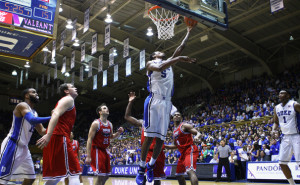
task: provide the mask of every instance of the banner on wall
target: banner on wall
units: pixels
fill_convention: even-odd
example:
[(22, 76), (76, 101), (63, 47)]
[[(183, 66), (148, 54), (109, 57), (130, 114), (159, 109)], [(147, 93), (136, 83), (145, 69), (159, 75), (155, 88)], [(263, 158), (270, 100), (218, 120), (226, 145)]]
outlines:
[(101, 55), (99, 56), (98, 67), (98, 72), (101, 72), (103, 69), (103, 55)]
[[(138, 174), (138, 168), (140, 167), (136, 166), (116, 166), (112, 167), (111, 175), (112, 174), (113, 175), (132, 176), (136, 176), (137, 172)], [(166, 175), (167, 176), (171, 176), (172, 168), (172, 166), (166, 166), (164, 167), (164, 171)]]
[(71, 41), (74, 41), (76, 39), (77, 35), (77, 31), (76, 27), (77, 19), (73, 19), (75, 20), (72, 22), (73, 27), (72, 32), (72, 36)]
[(21, 70), (20, 75), (20, 85), (24, 84), (23, 83), (23, 70)]
[(62, 30), (61, 37), (61, 42), (60, 47), (60, 51), (62, 51), (64, 46), (64, 40), (66, 37), (66, 30), (64, 30), (63, 32)]
[(114, 51), (115, 48), (113, 47), (114, 48), (110, 48), (109, 53), (109, 67), (113, 65), (114, 65), (114, 53), (113, 55)]
[(55, 64), (54, 71), (54, 79), (57, 79), (57, 64)]
[(98, 37), (97, 39), (98, 33), (95, 33), (92, 37), (92, 44), (91, 55), (95, 54), (97, 51), (97, 43)]
[(52, 58), (50, 59), (54, 59), (56, 55), (56, 42), (54, 39), (53, 41), (52, 45), (53, 43), (52, 50)]
[(84, 26), (83, 33), (85, 33), (89, 28), (89, 12), (90, 12), (89, 8), (85, 11), (84, 16)]
[(126, 76), (130, 76), (131, 74), (131, 58), (127, 58), (129, 59), (126, 59)]
[(71, 53), (71, 58), (70, 69), (73, 69), (75, 66), (75, 51), (74, 49)]
[(105, 39), (104, 46), (106, 46), (110, 44), (110, 24), (108, 24), (105, 28)]
[(284, 8), (284, 5), (283, 0), (270, 0), (271, 12), (272, 13), (274, 13)]
[(89, 68), (88, 75), (89, 79), (92, 75), (92, 72), (93, 68), (92, 70), (93, 66), (93, 61), (90, 61), (89, 64)]
[(123, 56), (123, 58), (125, 58), (129, 56), (129, 38), (125, 39), (124, 41)]
[(115, 65), (114, 68), (114, 82), (117, 82), (118, 80), (118, 65)]
[(97, 90), (97, 74), (93, 76), (93, 90)]
[(46, 65), (47, 63), (47, 52), (44, 52), (44, 57), (43, 64)]
[(144, 69), (145, 67), (145, 50), (141, 50), (143, 51), (140, 51), (140, 70)]
[(83, 81), (83, 66), (81, 66), (80, 69), (80, 81)]
[(106, 70), (104, 71), (103, 72), (103, 87), (107, 85), (107, 70)]
[(84, 62), (85, 60), (85, 44), (84, 42), (81, 46), (81, 62)]
[(61, 72), (63, 75), (66, 71), (66, 56), (64, 56), (63, 58), (62, 69), (61, 67)]

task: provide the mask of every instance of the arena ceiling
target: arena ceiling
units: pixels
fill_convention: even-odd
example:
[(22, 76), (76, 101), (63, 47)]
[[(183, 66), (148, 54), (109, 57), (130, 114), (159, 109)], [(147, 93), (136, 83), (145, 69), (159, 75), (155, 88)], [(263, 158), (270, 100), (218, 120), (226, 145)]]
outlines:
[[(88, 55), (88, 61), (93, 60), (93, 74), (97, 74), (97, 63), (99, 54), (104, 54), (104, 69), (108, 68), (108, 59), (109, 48), (116, 47), (119, 54), (115, 59), (115, 63), (119, 63), (119, 81), (113, 84), (113, 68), (108, 69), (108, 86), (102, 88), (102, 75), (98, 79), (98, 90), (92, 91), (93, 78), (85, 78), (84, 82), (79, 82), (80, 52), (80, 47), (74, 47), (70, 40), (71, 31), (67, 29), (67, 36), (64, 49), (60, 52), (57, 46), (58, 72), (61, 67), (63, 55), (70, 61), (72, 48), (76, 50), (75, 79), (75, 85), (79, 88), (80, 100), (88, 105), (92, 105), (97, 101), (105, 101), (119, 105), (119, 100), (127, 101), (127, 92), (134, 90), (143, 94), (147, 79), (145, 70), (139, 70), (139, 51), (144, 48), (148, 54), (156, 50), (164, 51), (169, 57), (182, 40), (186, 32), (186, 26), (181, 19), (175, 27), (175, 37), (166, 41), (158, 40), (156, 36), (146, 37), (146, 31), (149, 26), (155, 27), (150, 18), (144, 18), (145, 8), (145, 1), (139, 0), (62, 0), (63, 12), (59, 13), (58, 24), (57, 41), (60, 42), (60, 35), (65, 28), (67, 19), (77, 19), (77, 32), (80, 43), (86, 42), (86, 52), (90, 53), (92, 36), (96, 31), (99, 35), (98, 39), (99, 51), (94, 56)], [(229, 27), (228, 31), (221, 31), (199, 24), (193, 29), (188, 43), (183, 54), (197, 59), (197, 64), (187, 64), (179, 63), (174, 67), (176, 88), (181, 88), (188, 84), (199, 83), (205, 84), (213, 89), (215, 85), (211, 80), (217, 76), (221, 77), (241, 70), (261, 65), (269, 75), (275, 72), (271, 61), (277, 57), (300, 52), (300, 1), (284, 0), (284, 9), (274, 14), (270, 14), (270, 0), (238, 0), (232, 4), (228, 3)], [(21, 87), (16, 90), (16, 78), (10, 74), (15, 69), (24, 68), (24, 61), (1, 57), (0, 74), (1, 87), (9, 94), (17, 93)], [(41, 74), (46, 74), (49, 68), (53, 68), (52, 64), (46, 65), (40, 64), (43, 59), (43, 54), (39, 54), (34, 59), (29, 70), (29, 80), (25, 81), (25, 86), (35, 86), (35, 78), (41, 78)], [(125, 78), (125, 61), (122, 56), (123, 42), (125, 38), (130, 38), (130, 55), (132, 59), (132, 75)], [(108, 4), (113, 20), (111, 27), (111, 45), (107, 47), (103, 46), (104, 27)], [(90, 7), (90, 29), (83, 34), (84, 11)], [(59, 72), (58, 79), (70, 81), (70, 76), (68, 79)], [(201, 42), (200, 38), (207, 35), (209, 40)], [(291, 34), (295, 40), (289, 41)], [(45, 88), (38, 90), (45, 93)], [(48, 45), (51, 51), (52, 44)], [(218, 65), (214, 65), (217, 60)], [(52, 83), (56, 83), (52, 78)]]

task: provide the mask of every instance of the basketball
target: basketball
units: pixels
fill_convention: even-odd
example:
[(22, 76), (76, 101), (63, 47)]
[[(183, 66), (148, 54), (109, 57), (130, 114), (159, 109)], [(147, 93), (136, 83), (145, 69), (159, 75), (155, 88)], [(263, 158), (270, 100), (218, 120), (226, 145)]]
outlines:
[(197, 25), (198, 22), (197, 21), (193, 19), (188, 17), (184, 17), (184, 22), (185, 22), (187, 26), (193, 27)]

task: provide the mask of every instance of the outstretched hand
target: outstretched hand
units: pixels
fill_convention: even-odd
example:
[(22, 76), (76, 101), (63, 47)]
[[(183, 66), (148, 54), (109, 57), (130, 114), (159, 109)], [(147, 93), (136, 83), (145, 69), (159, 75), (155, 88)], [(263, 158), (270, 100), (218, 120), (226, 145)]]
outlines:
[(129, 98), (129, 102), (130, 102), (134, 101), (136, 97), (135, 92), (131, 92), (128, 94)]
[(188, 26), (187, 28), (187, 32), (190, 32), (193, 28), (193, 26)]
[(124, 130), (123, 127), (119, 127), (121, 128), (118, 128), (117, 132), (121, 134), (125, 131)]
[(38, 148), (43, 149), (45, 147), (46, 147), (50, 140), (51, 136), (52, 135), (47, 134), (46, 133), (43, 137), (38, 140), (36, 144)]
[(183, 62), (190, 63), (195, 63), (196, 62), (196, 58), (191, 58), (187, 56), (180, 56), (180, 60)]

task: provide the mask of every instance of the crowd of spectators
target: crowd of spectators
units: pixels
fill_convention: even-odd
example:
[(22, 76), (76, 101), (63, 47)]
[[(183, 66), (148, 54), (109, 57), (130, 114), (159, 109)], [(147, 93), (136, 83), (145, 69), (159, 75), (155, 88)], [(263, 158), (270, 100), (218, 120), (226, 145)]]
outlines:
[[(199, 143), (197, 143), (199, 151), (198, 163), (214, 163), (219, 162), (215, 154), (220, 141), (223, 140), (231, 147), (235, 154), (234, 161), (236, 167), (244, 171), (246, 161), (276, 161), (278, 157), (281, 133), (279, 128), (276, 132), (271, 132), (274, 122), (273, 118), (275, 105), (278, 104), (278, 94), (280, 89), (284, 88), (289, 90), (292, 94), (293, 99), (299, 101), (300, 73), (296, 73), (300, 70), (298, 66), (273, 77), (264, 75), (250, 79), (245, 79), (241, 81), (237, 81), (227, 84), (211, 93), (207, 90), (202, 91), (196, 95), (181, 99), (174, 100), (173, 103), (184, 115), (184, 121), (193, 125), (202, 135)], [(122, 124), (125, 129), (125, 131), (119, 139), (111, 141), (112, 145), (108, 148), (111, 158), (112, 165), (122, 165), (139, 164), (141, 154), (140, 143), (140, 130), (123, 123), (123, 116), (121, 112), (119, 115), (111, 116), (109, 118), (113, 117), (118, 124), (114, 126), (115, 129)], [(75, 131), (75, 135), (81, 143), (81, 163), (83, 164), (86, 156), (85, 145), (89, 127), (86, 125), (85, 130)], [(176, 164), (180, 155), (179, 150), (164, 150), (166, 158), (166, 164)], [(165, 145), (172, 144), (173, 140), (172, 135), (172, 131), (174, 126), (171, 120)], [(87, 122), (86, 116), (90, 113), (78, 114), (79, 125)], [(10, 127), (10, 124), (1, 127), (6, 131), (1, 133), (1, 140), (5, 137)], [(6, 117), (12, 113), (0, 112), (0, 116)], [(88, 122), (93, 122), (94, 115), (90, 115)], [(242, 172), (238, 178), (245, 178)]]

